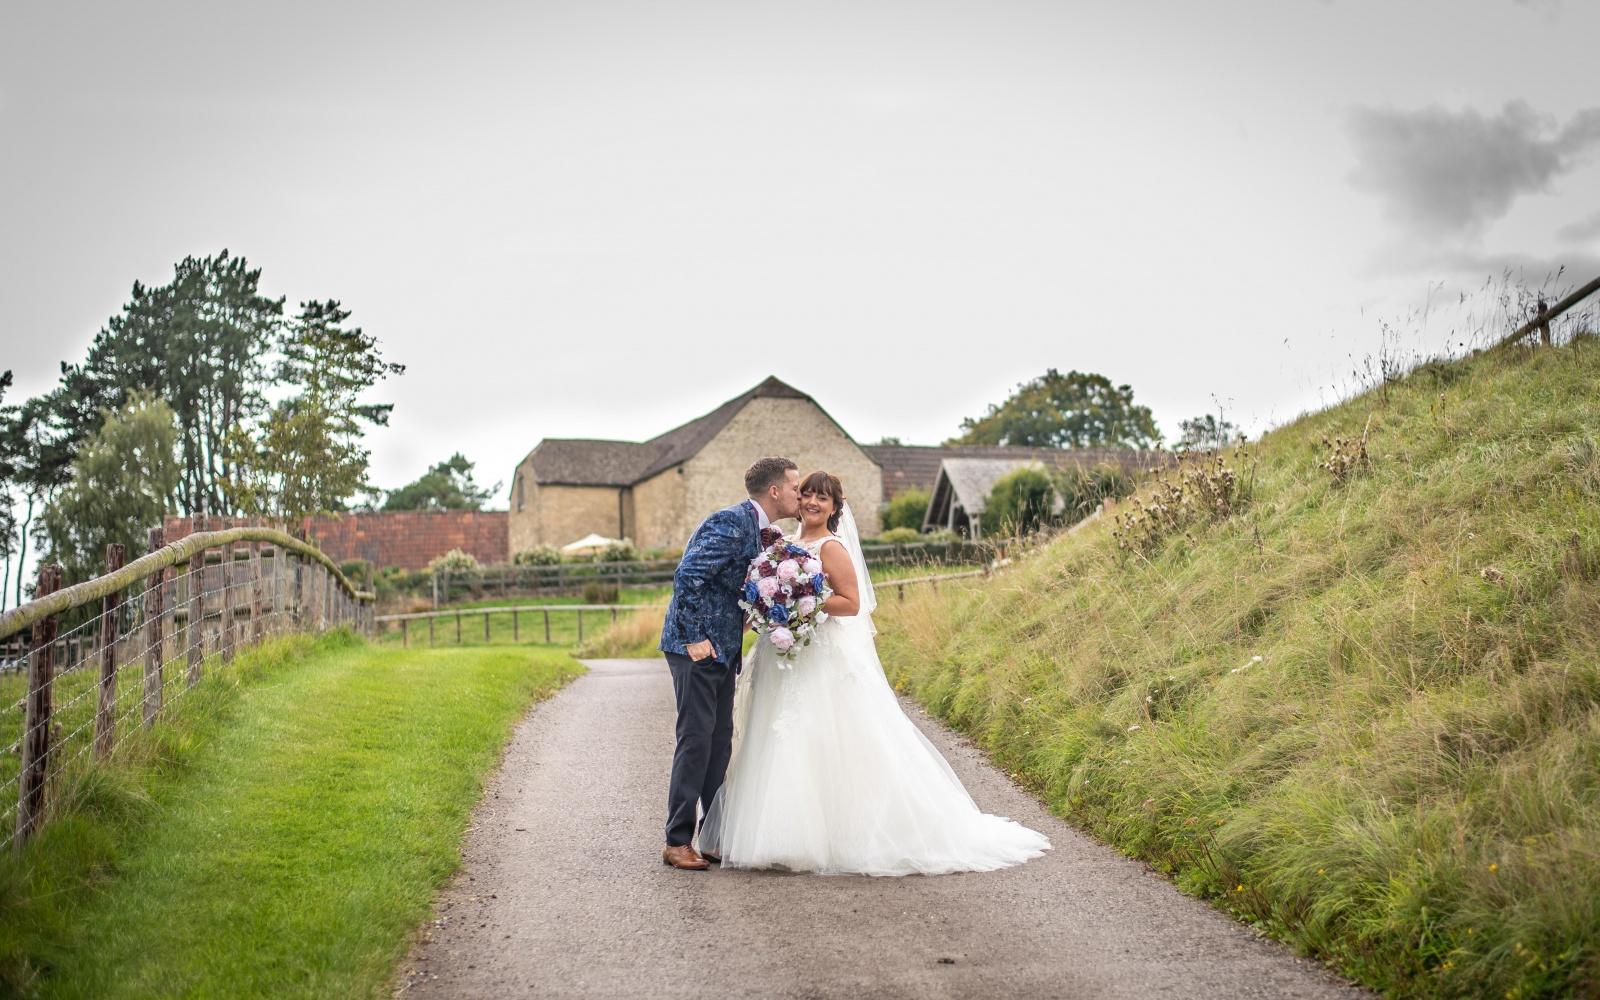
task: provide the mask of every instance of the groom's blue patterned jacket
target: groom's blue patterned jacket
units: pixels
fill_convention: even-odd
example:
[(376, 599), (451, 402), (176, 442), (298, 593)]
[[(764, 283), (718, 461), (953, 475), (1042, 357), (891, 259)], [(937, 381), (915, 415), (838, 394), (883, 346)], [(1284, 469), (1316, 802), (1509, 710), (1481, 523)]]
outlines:
[(750, 563), (759, 551), (760, 538), (757, 515), (751, 502), (743, 501), (709, 515), (695, 530), (674, 575), (674, 587), (659, 647), (662, 651), (685, 655), (687, 645), (710, 638), (720, 663), (734, 663), (741, 649), (745, 616), (737, 601)]

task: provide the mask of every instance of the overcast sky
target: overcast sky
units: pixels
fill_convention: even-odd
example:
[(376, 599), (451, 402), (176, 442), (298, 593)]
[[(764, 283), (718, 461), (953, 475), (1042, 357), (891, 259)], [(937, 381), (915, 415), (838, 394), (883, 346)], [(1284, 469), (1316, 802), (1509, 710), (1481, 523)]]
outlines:
[[(1570, 285), (1600, 274), (1600, 5), (1593, 2), (1193, 0), (786, 3), (734, 2), (279, 3), (13, 3), (0, 11), (0, 367), (16, 370), (15, 398), (49, 389), (61, 360), (76, 360), (136, 281), (166, 282), (175, 260), (227, 248), (262, 268), (265, 290), (291, 300), (337, 297), (409, 372), (376, 395), (396, 403), (392, 428), (372, 435), (375, 482), (395, 487), (459, 448), (494, 482), (543, 436), (651, 437), (776, 374), (812, 394), (858, 439), (935, 443), (1046, 367), (1097, 371), (1132, 387), (1170, 436), (1179, 420), (1217, 405), (1254, 432), (1335, 397), (1388, 321), (1426, 347), (1442, 345), (1441, 306), (1512, 265), (1533, 285), (1564, 264)], [(1427, 304), (1430, 328), (1407, 316)]]

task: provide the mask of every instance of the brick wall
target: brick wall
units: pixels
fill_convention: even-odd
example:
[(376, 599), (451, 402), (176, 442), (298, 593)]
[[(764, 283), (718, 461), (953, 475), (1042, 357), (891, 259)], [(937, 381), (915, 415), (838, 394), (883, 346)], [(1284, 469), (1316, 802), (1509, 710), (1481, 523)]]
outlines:
[[(385, 511), (354, 513), (308, 519), (307, 536), (337, 562), (362, 559), (384, 568), (422, 569), (437, 556), (459, 547), (487, 565), (509, 562), (508, 515), (505, 511)], [(191, 529), (190, 518), (167, 517), (165, 524), (169, 543), (188, 534)], [(209, 522), (212, 528), (257, 523), (246, 519), (213, 519)]]

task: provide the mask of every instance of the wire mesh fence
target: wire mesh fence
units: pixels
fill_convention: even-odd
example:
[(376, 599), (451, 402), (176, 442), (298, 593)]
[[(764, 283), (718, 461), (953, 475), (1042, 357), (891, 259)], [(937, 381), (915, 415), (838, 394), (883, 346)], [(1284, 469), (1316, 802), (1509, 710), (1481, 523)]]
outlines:
[(75, 771), (111, 757), (137, 733), (159, 724), (208, 673), (228, 668), (239, 651), (273, 635), (346, 626), (370, 633), (373, 625), (370, 595), (359, 593), (326, 557), (305, 543), (269, 529), (242, 529), (196, 534), (166, 547), (158, 529), (151, 532), (150, 554), (125, 567), (122, 545), (108, 547), (106, 575), (62, 591), (60, 566), (41, 566), (37, 599), (0, 617), (0, 740), (0, 849), (24, 842), (41, 826)]

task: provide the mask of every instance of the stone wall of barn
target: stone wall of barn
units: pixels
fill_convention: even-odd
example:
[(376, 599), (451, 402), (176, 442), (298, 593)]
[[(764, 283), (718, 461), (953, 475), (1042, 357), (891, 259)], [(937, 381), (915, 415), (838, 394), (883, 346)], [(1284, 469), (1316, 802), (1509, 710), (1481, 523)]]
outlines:
[(673, 545), (681, 546), (699, 523), (709, 512), (744, 498), (743, 472), (758, 458), (775, 454), (796, 461), (802, 476), (820, 469), (840, 477), (864, 537), (879, 534), (883, 486), (881, 469), (811, 401), (803, 399), (759, 398), (750, 401), (711, 442), (685, 464), (683, 501), (673, 528)]

